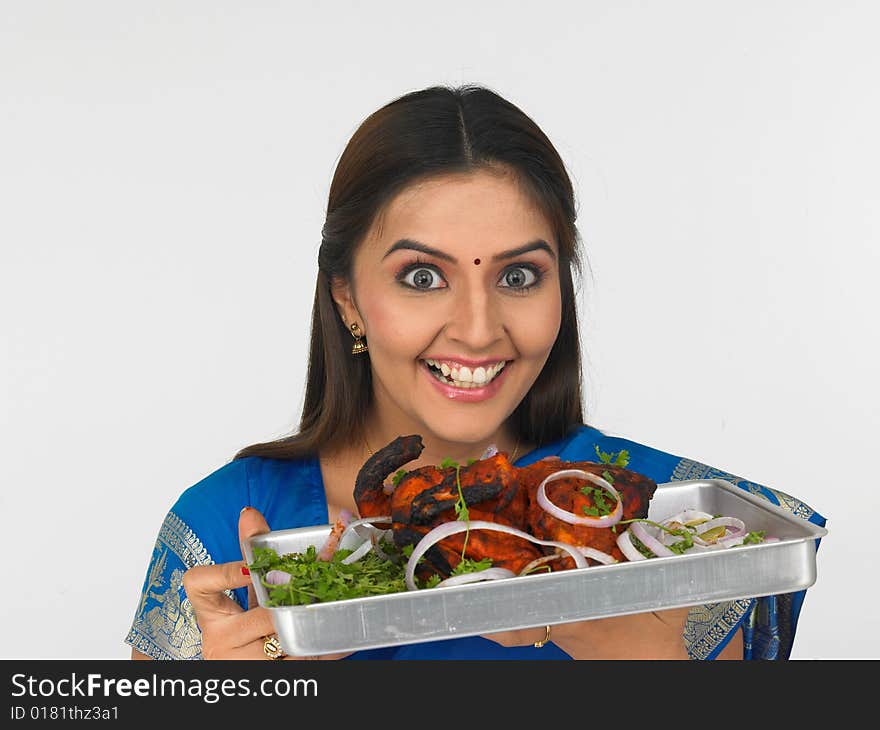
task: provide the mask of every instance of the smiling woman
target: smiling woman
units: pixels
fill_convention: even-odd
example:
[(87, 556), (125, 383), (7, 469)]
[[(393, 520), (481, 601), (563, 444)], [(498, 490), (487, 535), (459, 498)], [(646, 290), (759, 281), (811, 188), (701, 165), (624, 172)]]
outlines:
[[(561, 158), (539, 127), (518, 108), (486, 87), (467, 86), (459, 88), (433, 87), (402, 96), (370, 115), (354, 134), (341, 157), (332, 182), (319, 255), (304, 406), (298, 428), (288, 437), (243, 448), (233, 460), (181, 494), (160, 530), (128, 641), (136, 658), (276, 658), (284, 654), (272, 640), (273, 624), (266, 609), (256, 606), (239, 548), (247, 537), (270, 530), (331, 523), (346, 512), (357, 513), (353, 490), (359, 470), (374, 452), (404, 434), (420, 434), (425, 447), (407, 467), (473, 460), (494, 446), (520, 467), (547, 457), (583, 462), (607, 451), (628, 452), (630, 468), (658, 482), (714, 476), (727, 479), (820, 525), (825, 519), (794, 498), (686, 459), (605, 434), (583, 423), (580, 341), (573, 281), (580, 264), (573, 188)], [(804, 592), (796, 594), (559, 625), (356, 652), (352, 659), (460, 658), (787, 658)]]

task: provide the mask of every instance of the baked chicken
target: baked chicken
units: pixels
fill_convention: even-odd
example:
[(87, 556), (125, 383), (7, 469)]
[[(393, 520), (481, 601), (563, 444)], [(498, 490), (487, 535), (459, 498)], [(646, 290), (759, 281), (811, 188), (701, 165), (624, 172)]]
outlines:
[[(650, 478), (618, 466), (589, 462), (564, 462), (553, 456), (522, 468), (513, 467), (504, 451), (466, 466), (421, 466), (398, 476), (396, 485), (386, 486), (387, 478), (418, 457), (424, 448), (420, 435), (401, 436), (375, 453), (362, 467), (356, 479), (354, 497), (361, 517), (390, 516), (395, 543), (400, 547), (415, 544), (436, 525), (459, 519), (466, 507), (468, 520), (494, 522), (526, 532), (541, 540), (560, 542), (597, 549), (620, 560), (624, 559), (615, 541), (617, 534), (609, 528), (571, 524), (549, 513), (540, 503), (537, 492), (544, 479), (560, 470), (578, 469), (608, 480), (621, 495), (622, 519), (644, 518), (657, 484)], [(570, 569), (575, 561), (551, 547), (540, 546), (522, 537), (492, 530), (471, 530), (444, 538), (425, 553), (425, 564), (418, 572), (424, 575), (434, 572), (446, 578), (464, 556), (472, 560), (491, 559), (493, 567), (506, 568), (516, 574), (543, 557), (550, 570)], [(615, 501), (607, 491), (604, 495), (581, 477), (562, 477), (547, 483), (546, 495), (555, 506), (576, 515), (593, 512)]]

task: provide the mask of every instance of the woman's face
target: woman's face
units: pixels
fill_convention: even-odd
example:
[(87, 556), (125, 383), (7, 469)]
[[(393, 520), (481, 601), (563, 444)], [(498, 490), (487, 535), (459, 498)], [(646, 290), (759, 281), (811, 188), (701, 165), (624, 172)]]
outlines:
[(468, 444), (485, 444), (497, 439), (505, 422), (535, 382), (548, 357), (560, 327), (561, 307), (557, 246), (548, 222), (521, 192), (512, 178), (483, 171), (471, 174), (438, 178), (408, 188), (394, 199), (355, 254), (352, 284), (334, 293), (347, 325), (358, 321), (367, 342), (373, 377), (375, 409), (368, 421), (376, 435), (390, 440), (399, 435), (421, 433), (428, 451), (443, 450), (450, 454)]

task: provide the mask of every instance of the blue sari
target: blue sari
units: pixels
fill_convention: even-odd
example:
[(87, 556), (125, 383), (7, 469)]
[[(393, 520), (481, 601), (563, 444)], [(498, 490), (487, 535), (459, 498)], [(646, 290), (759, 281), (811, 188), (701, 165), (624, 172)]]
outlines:
[[(327, 524), (329, 520), (322, 476), (318, 459), (285, 460), (249, 457), (227, 463), (185, 491), (167, 514), (161, 527), (148, 566), (143, 589), (126, 642), (139, 651), (156, 659), (201, 659), (201, 634), (181, 580), (185, 571), (194, 566), (242, 560), (237, 531), (239, 512), (246, 505), (260, 510), (273, 530)], [(789, 594), (708, 604), (689, 609), (683, 639), (691, 659), (715, 659), (738, 629), (743, 631), (744, 659), (788, 659), (806, 590)], [(603, 452), (629, 451), (628, 468), (649, 477), (658, 483), (696, 479), (723, 479), (810, 522), (824, 528), (825, 518), (794, 497), (689, 459), (678, 457), (622, 438), (609, 436), (584, 424), (563, 439), (535, 450), (516, 461), (516, 466), (525, 466), (553, 454), (565, 461), (596, 461), (596, 446)], [(572, 659), (552, 642), (539, 649), (532, 647), (506, 647), (481, 637), (466, 637), (354, 652), (347, 660), (386, 659)], [(243, 607), (247, 609), (247, 591), (243, 588), (226, 593)]]

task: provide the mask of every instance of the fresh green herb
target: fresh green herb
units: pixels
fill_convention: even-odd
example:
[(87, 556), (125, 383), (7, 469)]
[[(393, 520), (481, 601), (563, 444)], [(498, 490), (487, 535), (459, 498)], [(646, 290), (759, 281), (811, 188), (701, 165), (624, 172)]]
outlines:
[(492, 567), (492, 559), (487, 557), (480, 560), (476, 560), (468, 558), (463, 558), (450, 573), (450, 577), (453, 576), (482, 571)]
[(759, 531), (752, 531), (748, 533), (744, 539), (743, 544), (755, 544), (763, 542), (766, 535), (766, 530), (761, 530)]
[(606, 470), (604, 471), (603, 472), (602, 477), (607, 481), (613, 486), (614, 483), (614, 479), (612, 475)]
[[(344, 549), (338, 550), (330, 561), (317, 560), (317, 548), (310, 546), (302, 553), (291, 553), (280, 556), (271, 548), (254, 548), (254, 560), (248, 567), (259, 574), (269, 596), (267, 607), (300, 605), (405, 591), (404, 566), (386, 560), (372, 552), (355, 562), (347, 565), (341, 561), (353, 551)], [(291, 574), (291, 580), (285, 585), (268, 584), (263, 576), (270, 570), (280, 570)], [(387, 553), (401, 552), (393, 545), (382, 541), (381, 547)]]
[(598, 486), (587, 485), (579, 489), (580, 492), (592, 500), (593, 506), (583, 506), (582, 509), (585, 515), (596, 517), (611, 514), (617, 502), (612, 503), (608, 501), (606, 491)]
[(467, 522), (469, 519), (469, 512), (467, 504), (463, 496), (460, 479), (460, 467), (456, 467), (456, 479), (458, 494), (458, 498), (455, 503), (454, 508), (458, 520)]
[[(492, 567), (492, 559), (487, 557), (480, 560), (476, 560), (463, 557), (456, 566), (450, 573), (450, 577), (471, 573), (479, 572)], [(434, 574), (425, 583), (426, 588), (434, 587), (442, 580), (441, 576)]]
[(552, 572), (552, 567), (546, 564), (542, 564), (544, 565), (539, 565), (532, 568), (524, 571), (519, 574), (522, 575), (529, 575), (536, 572), (545, 570), (549, 573)]
[(682, 537), (683, 539), (668, 546), (673, 553), (680, 554), (684, 554), (684, 552), (693, 546), (693, 534), (688, 528), (683, 528), (679, 529), (674, 529), (670, 530), (671, 534)]
[(399, 469), (392, 477), (392, 482), (395, 487), (399, 484), (402, 479), (408, 472), (404, 469)]
[(456, 480), (459, 497), (454, 506), (456, 514), (458, 520), (466, 522), (468, 526), (465, 532), (465, 536), (461, 556), (463, 561), (469, 537), (469, 512), (467, 504), (463, 496), (460, 479), (460, 465), (456, 464)]
[(626, 524), (634, 522), (642, 522), (653, 526), (663, 530), (672, 534), (677, 534), (675, 529), (663, 525), (645, 518), (631, 518), (633, 519), (621, 520), (616, 524)]
[(441, 582), (442, 578), (437, 574), (433, 574), (424, 582), (423, 587), (427, 589), (428, 588), (434, 588)]
[[(440, 468), (456, 468), (456, 481), (459, 496), (454, 506), (457, 520), (463, 521), (469, 524), (469, 512), (467, 504), (463, 496), (460, 479), (460, 475), (461, 465), (450, 457), (446, 457), (439, 464)], [(469, 536), (469, 527), (465, 533), (465, 537), (462, 552), (462, 558), (463, 560)]]
[(468, 459), (467, 466), (470, 466), (478, 461), (478, 459), (474, 458)]
[[(693, 547), (693, 536), (696, 531), (688, 527), (676, 528), (672, 528), (647, 519), (633, 518), (634, 519), (622, 520), (616, 524), (625, 524), (635, 522), (642, 522), (656, 527), (673, 535), (684, 538), (673, 544), (668, 546), (671, 551), (678, 554), (682, 554), (689, 548)], [(631, 541), (635, 544), (638, 542), (637, 538), (630, 532)], [(655, 557), (649, 550), (647, 554), (640, 550), (644, 554), (648, 557)]]
[(633, 545), (641, 554), (647, 558), (654, 558), (655, 556), (653, 552), (651, 551), (640, 541), (634, 535), (630, 534), (630, 540)]
[(596, 443), (595, 450), (597, 455), (601, 463), (609, 464), (615, 466), (625, 467), (628, 465), (630, 458), (627, 450), (622, 450), (616, 453), (612, 452), (602, 452)]

